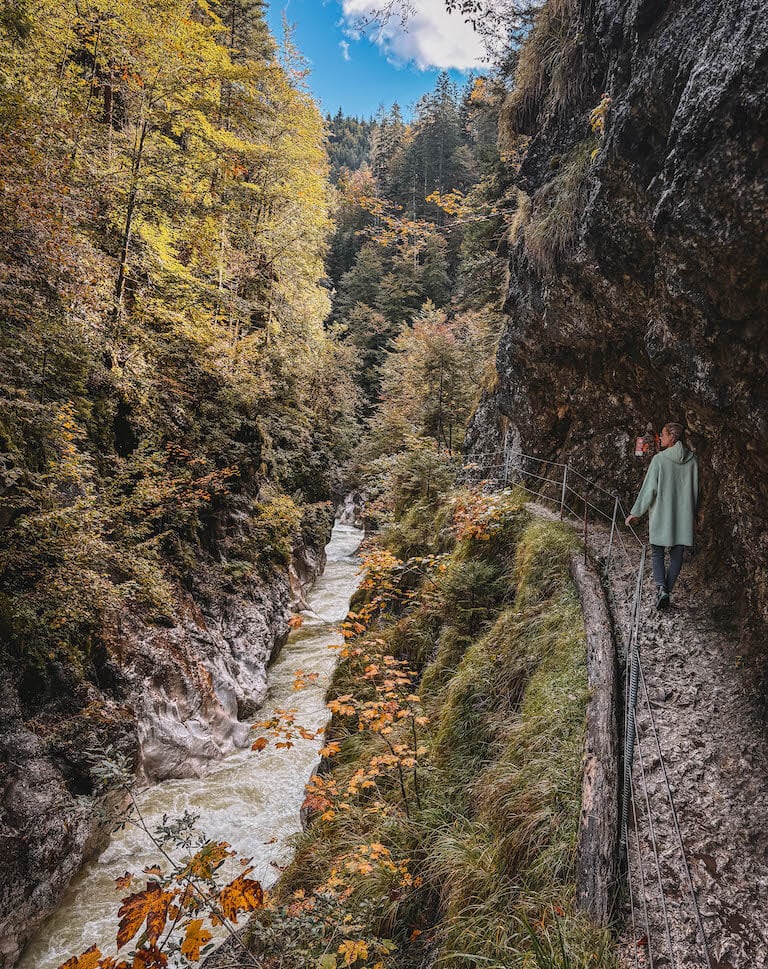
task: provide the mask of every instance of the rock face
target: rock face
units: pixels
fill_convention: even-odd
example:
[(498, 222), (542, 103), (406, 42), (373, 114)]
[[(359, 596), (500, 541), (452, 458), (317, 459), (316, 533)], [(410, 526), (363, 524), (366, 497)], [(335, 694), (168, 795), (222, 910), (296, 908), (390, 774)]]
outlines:
[(93, 789), (87, 753), (89, 749), (108, 746), (133, 761), (137, 755), (137, 730), (133, 710), (119, 704), (91, 685), (59, 684), (70, 687), (62, 704), (33, 720), (26, 716), (24, 699), (3, 672), (0, 681), (0, 923), (0, 966), (12, 967), (29, 930), (57, 905), (59, 898), (84, 861), (103, 846), (106, 834), (94, 816), (92, 799), (87, 796)]
[(289, 571), (289, 577), (291, 593), (291, 607), (295, 610), (301, 610), (307, 608), (306, 593), (313, 583), (315, 578), (324, 570), (326, 562), (326, 555), (324, 547), (319, 549), (307, 544), (302, 540), (294, 549)]
[(13, 966), (30, 931), (58, 904), (59, 898), (84, 861), (103, 848), (108, 835), (94, 812), (94, 781), (90, 751), (112, 749), (134, 765), (139, 780), (150, 783), (169, 778), (201, 775), (209, 764), (249, 741), (249, 719), (261, 707), (267, 692), (267, 665), (287, 640), (291, 602), (299, 602), (325, 562), (324, 553), (298, 543), (291, 567), (231, 585), (213, 570), (196, 572), (191, 581), (193, 591), (180, 595), (173, 625), (149, 626), (134, 615), (120, 617), (108, 655), (95, 656), (84, 677), (60, 669), (60, 682), (49, 683), (43, 696), (37, 683), (15, 682), (3, 671), (0, 681), (0, 968)]
[(176, 777), (200, 776), (208, 763), (247, 743), (249, 732), (248, 719), (261, 707), (267, 692), (267, 665), (284, 643), (288, 634), (290, 585), (284, 573), (275, 573), (264, 581), (250, 580), (247, 594), (230, 592), (215, 587), (185, 601), (180, 623), (170, 628), (146, 627), (137, 623), (124, 635), (122, 668), (127, 679), (138, 724), (139, 756), (137, 769), (140, 779), (150, 782)]
[[(632, 500), (648, 461), (634, 458), (634, 441), (651, 421), (657, 430), (668, 420), (683, 420), (699, 459), (703, 484), (700, 529), (705, 578), (748, 587), (751, 610), (768, 620), (768, 175), (768, 8), (762, 0), (670, 0), (593, 0), (576, 3), (550, 0), (549, 28), (542, 19), (529, 62), (526, 91), (511, 97), (505, 122), (509, 139), (531, 135), (517, 179), (519, 208), (510, 235), (509, 321), (497, 351), (498, 386), (481, 400), (467, 441), (471, 457), (506, 444), (538, 456), (565, 462)], [(605, 93), (608, 97), (592, 131), (588, 117)]]

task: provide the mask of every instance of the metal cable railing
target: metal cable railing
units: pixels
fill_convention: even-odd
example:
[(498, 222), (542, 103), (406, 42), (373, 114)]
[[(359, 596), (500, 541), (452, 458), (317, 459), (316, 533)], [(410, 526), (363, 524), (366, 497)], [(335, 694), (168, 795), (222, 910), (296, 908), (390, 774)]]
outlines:
[(687, 886), (696, 922), (697, 934), (700, 938), (708, 969), (712, 969), (702, 920), (680, 827), (664, 759), (644, 673), (641, 665), (639, 672), (643, 695), (649, 722), (653, 736), (663, 778), (671, 815), (677, 838), (680, 845), (684, 871), (686, 876)]
[[(648, 546), (632, 527), (624, 525), (627, 515), (621, 498), (570, 465), (530, 455), (517, 448), (506, 447), (473, 455), (472, 461), (463, 464), (462, 478), (491, 490), (504, 489), (513, 484), (535, 498), (555, 506), (563, 520), (568, 516), (583, 528), (585, 552), (604, 537), (599, 528), (590, 530), (590, 514), (611, 524), (602, 562), (614, 607), (629, 609), (628, 621), (616, 625), (623, 638), (625, 675), (624, 698), (624, 766), (620, 829), (620, 847), (627, 871), (629, 910), (635, 965), (639, 967), (639, 944), (644, 943), (647, 965), (653, 969), (655, 958), (674, 968), (677, 964), (670, 909), (674, 907), (679, 915), (682, 902), (668, 872), (662, 871), (653, 804), (643, 751), (644, 730), (637, 720), (637, 702), (640, 691), (655, 750), (651, 751), (652, 758), (657, 757), (676, 842), (674, 846), (686, 881), (689, 907), (696, 925), (695, 941), (707, 969), (712, 969), (707, 941), (655, 719), (640, 655), (640, 638), (643, 631), (643, 590)], [(642, 912), (644, 937), (638, 942), (636, 916)], [(664, 938), (657, 941), (658, 928), (649, 912), (655, 908)], [(611, 502), (611, 513), (600, 507), (601, 496)], [(614, 583), (618, 583), (623, 602), (618, 599)], [(634, 847), (629, 840), (630, 826), (634, 833)], [(635, 766), (640, 788), (636, 791)], [(642, 825), (648, 836), (641, 839)], [(633, 556), (630, 545), (640, 553)]]

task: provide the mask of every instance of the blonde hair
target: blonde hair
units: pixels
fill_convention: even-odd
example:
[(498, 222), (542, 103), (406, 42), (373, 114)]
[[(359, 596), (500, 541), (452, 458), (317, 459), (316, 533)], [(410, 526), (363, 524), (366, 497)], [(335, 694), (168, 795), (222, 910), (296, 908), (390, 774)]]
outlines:
[(664, 429), (674, 438), (674, 442), (683, 441), (684, 433), (684, 426), (678, 422), (670, 422), (664, 425)]

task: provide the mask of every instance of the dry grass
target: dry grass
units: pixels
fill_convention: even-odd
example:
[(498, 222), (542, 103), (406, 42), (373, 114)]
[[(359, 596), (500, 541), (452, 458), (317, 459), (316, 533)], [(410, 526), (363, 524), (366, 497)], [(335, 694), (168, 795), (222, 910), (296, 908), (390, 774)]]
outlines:
[(561, 159), (555, 176), (537, 191), (532, 204), (530, 219), (523, 229), (526, 253), (531, 261), (541, 269), (550, 271), (575, 240), (579, 213), (583, 200), (583, 191), (594, 145), (592, 139), (585, 139)]
[[(407, 818), (397, 807), (397, 791), (381, 793), (388, 807), (373, 814), (356, 805), (327, 822), (315, 823), (297, 839), (297, 855), (280, 883), (282, 898), (298, 888), (310, 893), (353, 845), (362, 841), (384, 843), (397, 858), (408, 858), (424, 882), (405, 891), (379, 878), (361, 878), (349, 900), (357, 937), (394, 939), (398, 950), (386, 959), (387, 969), (419, 969), (425, 965), (460, 969), (616, 969), (609, 937), (574, 910), (574, 857), (580, 805), (582, 755), (587, 692), (583, 620), (567, 566), (575, 541), (569, 528), (531, 518), (521, 499), (513, 498), (503, 529), (485, 540), (464, 540), (456, 546), (438, 582), (423, 588), (412, 612), (375, 631), (365, 649), (421, 657), (422, 675), (420, 691), (431, 720), (421, 765), (422, 809)], [(333, 773), (340, 785), (381, 746), (377, 739), (353, 731), (347, 738)], [(355, 661), (346, 661), (337, 670), (331, 692), (363, 693)], [(316, 943), (296, 937), (295, 952)], [(295, 931), (284, 920), (279, 931)]]
[(530, 196), (521, 190), (517, 190), (517, 204), (514, 215), (507, 230), (509, 246), (512, 247), (522, 236), (531, 217), (532, 206)]
[(522, 48), (515, 75), (515, 84), (502, 109), (500, 130), (510, 133), (530, 130), (535, 120), (541, 116), (555, 113), (581, 95), (581, 73), (578, 69), (582, 48), (576, 0), (547, 0), (537, 15), (533, 27)]

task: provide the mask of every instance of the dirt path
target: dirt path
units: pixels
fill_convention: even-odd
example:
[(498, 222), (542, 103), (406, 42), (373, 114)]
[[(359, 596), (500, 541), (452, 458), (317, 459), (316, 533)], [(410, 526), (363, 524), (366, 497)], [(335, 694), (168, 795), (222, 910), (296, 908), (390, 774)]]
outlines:
[[(739, 652), (738, 633), (716, 617), (716, 611), (695, 585), (690, 568), (684, 568), (668, 612), (658, 612), (648, 563), (638, 639), (647, 692), (641, 683), (637, 704), (638, 742), (633, 764), (634, 811), (630, 811), (629, 847), (635, 927), (632, 933), (629, 898), (624, 912), (627, 922), (623, 951), (627, 966), (708, 967), (669, 797), (671, 793), (713, 969), (768, 969), (768, 746), (765, 723), (754, 682)], [(625, 541), (626, 551), (619, 545), (610, 570), (610, 598), (621, 650), (626, 648), (634, 568), (640, 549)], [(589, 546), (598, 563), (605, 557), (608, 530), (592, 527)], [(537, 506), (549, 518), (550, 510)], [(656, 737), (664, 759), (659, 758)]]

